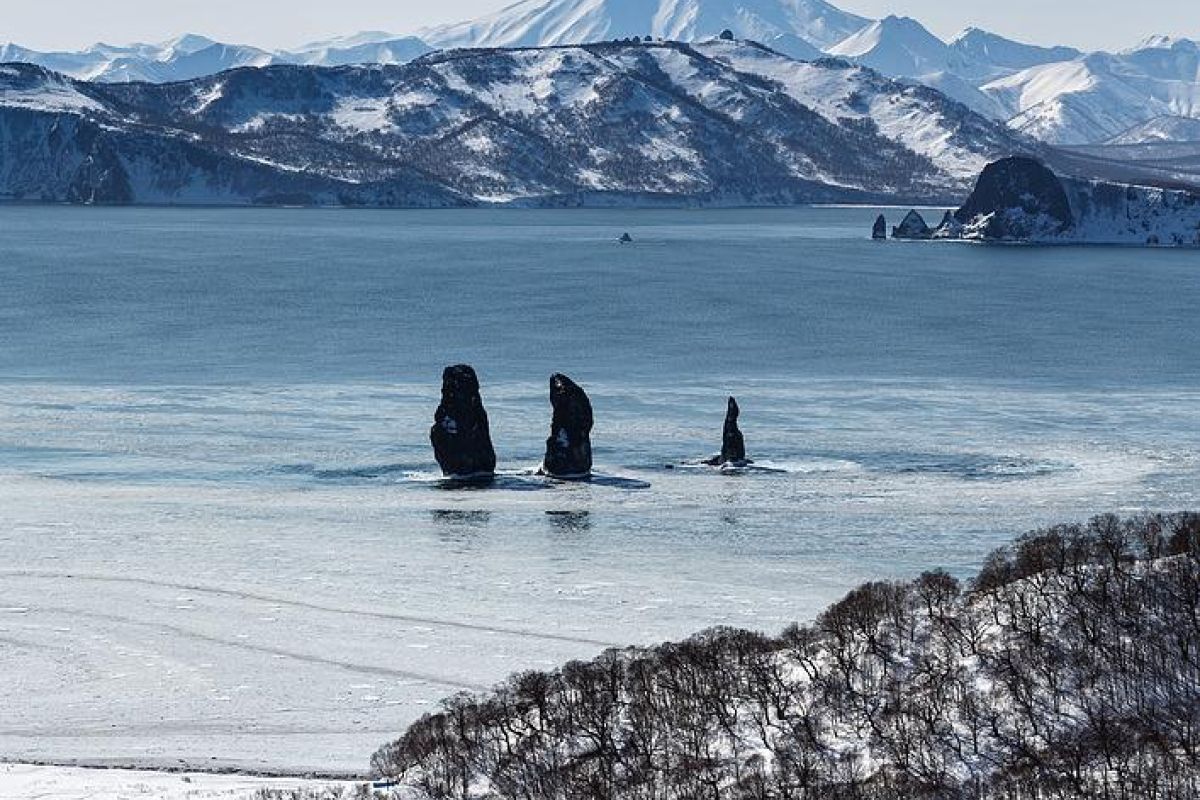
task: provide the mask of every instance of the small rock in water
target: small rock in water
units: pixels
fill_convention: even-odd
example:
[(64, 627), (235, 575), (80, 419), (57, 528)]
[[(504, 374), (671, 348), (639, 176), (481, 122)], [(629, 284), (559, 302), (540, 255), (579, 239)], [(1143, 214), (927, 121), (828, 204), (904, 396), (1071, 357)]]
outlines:
[(479, 382), (474, 369), (466, 364), (447, 367), (443, 372), (442, 398), (435, 415), (435, 421), (430, 435), (437, 462), (446, 476), (460, 478), (488, 478), (495, 474), (496, 456), (491, 439), (488, 417), (481, 398)]
[(882, 214), (880, 214), (875, 221), (872, 232), (872, 238), (876, 240), (885, 240), (887, 237), (887, 226), (886, 217)]
[(920, 213), (912, 209), (905, 217), (900, 224), (893, 229), (892, 236), (897, 239), (930, 239), (933, 233)]
[(726, 418), (724, 423), (721, 455), (706, 462), (709, 466), (720, 466), (725, 464), (738, 465), (744, 465), (750, 463), (747, 459), (743, 434), (740, 430), (738, 424), (740, 413), (739, 405), (734, 397), (730, 397), (728, 401)]
[(590, 401), (585, 391), (564, 374), (554, 374), (550, 380), (550, 399), (553, 409), (551, 432), (546, 445), (546, 452), (541, 471), (543, 475), (566, 480), (581, 480), (590, 477), (592, 466), (592, 456), (590, 434), (593, 424), (593, 413)]

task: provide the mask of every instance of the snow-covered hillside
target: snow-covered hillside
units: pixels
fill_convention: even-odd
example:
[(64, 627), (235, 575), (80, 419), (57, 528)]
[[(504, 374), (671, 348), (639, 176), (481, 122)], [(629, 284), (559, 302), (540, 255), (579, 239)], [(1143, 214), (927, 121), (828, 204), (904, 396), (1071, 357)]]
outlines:
[(727, 28), (740, 37), (766, 42), (789, 33), (821, 49), (831, 46), (869, 23), (867, 19), (845, 12), (822, 0), (525, 0), (477, 20), (430, 28), (418, 33), (423, 39), (439, 47), (483, 46), (488, 47), (572, 44), (646, 35), (674, 40), (693, 41), (716, 36)]
[(576, 661), (551, 671), (521, 673), (486, 694), (455, 696), (376, 753), (372, 763), (422, 800), (583, 797), (662, 798), (771, 798), (1041, 800), (1045, 798), (1192, 798), (1200, 762), (1193, 743), (1200, 702), (1200, 661), (1192, 644), (1198, 632), (1194, 600), (1200, 580), (1200, 520), (1194, 514), (1124, 521), (1111, 517), (1038, 531), (989, 556), (977, 577), (965, 586), (945, 571), (928, 571), (913, 582), (880, 581), (861, 586), (807, 625), (793, 625), (776, 637), (725, 626), (653, 648), (611, 649), (590, 662)]
[(1192, 41), (1157, 39), (1142, 48), (1115, 55), (1096, 52), (1073, 60), (1036, 66), (981, 86), (982, 91), (995, 98), (1011, 116), (1010, 124), (1018, 130), (1055, 144), (1089, 144), (1105, 142), (1136, 126), (1164, 116), (1200, 118), (1200, 45)]
[(963, 31), (948, 44), (950, 52), (949, 67), (964, 80), (999, 77), (1006, 74), (1042, 64), (1073, 60), (1083, 54), (1071, 47), (1043, 47), (1021, 43), (978, 28), (971, 27)]
[(987, 161), (1035, 146), (930, 89), (905, 85), (842, 61), (799, 62), (753, 43), (716, 40), (694, 46), (675, 43), (621, 43), (545, 49), (456, 51), (433, 54), (404, 66), (319, 68), (276, 65), (165, 85), (80, 83), (32, 66), (7, 66), (0, 77), (0, 197), (98, 202), (438, 205), (482, 202), (563, 203), (778, 203), (899, 198), (930, 201), (959, 195)]
[(1120, 53), (1082, 53), (1070, 47), (1025, 44), (973, 27), (946, 42), (912, 18), (891, 16), (875, 21), (842, 10), (824, 0), (521, 0), (494, 13), (475, 19), (401, 34), (373, 31), (279, 51), (219, 43), (194, 34), (156, 45), (96, 46), (80, 52), (39, 53), (12, 44), (0, 46), (0, 62), (30, 62), (73, 77), (102, 82), (189, 80), (233, 68), (277, 64), (332, 66), (355, 64), (402, 64), (438, 48), (513, 48), (570, 45), (645, 38), (696, 43), (730, 30), (736, 38), (757, 41), (798, 60), (817, 60), (833, 54), (902, 81), (932, 87), (985, 116), (1008, 124), (1019, 132), (1055, 144), (1100, 144), (1161, 116), (1200, 120), (1200, 45), (1172, 36), (1153, 36)]
[(888, 75), (903, 76), (917, 76), (948, 69), (950, 60), (950, 48), (915, 20), (907, 17), (890, 16), (867, 26), (831, 48), (829, 54), (850, 59)]

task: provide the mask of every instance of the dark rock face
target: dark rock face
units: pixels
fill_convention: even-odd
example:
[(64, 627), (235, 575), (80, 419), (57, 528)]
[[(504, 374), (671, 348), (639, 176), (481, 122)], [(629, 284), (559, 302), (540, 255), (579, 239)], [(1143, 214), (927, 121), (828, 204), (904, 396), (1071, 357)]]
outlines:
[(592, 469), (592, 456), (590, 433), (593, 426), (593, 409), (585, 391), (564, 374), (554, 374), (550, 380), (550, 399), (553, 409), (551, 432), (546, 444), (546, 452), (541, 471), (545, 475), (562, 479), (583, 479), (589, 477)]
[(430, 434), (435, 457), (444, 474), (450, 477), (467, 478), (485, 478), (493, 475), (496, 467), (496, 456), (491, 439), (488, 418), (481, 399), (479, 382), (474, 369), (466, 364), (446, 367), (443, 374), (442, 398), (435, 415), (435, 421)]
[(887, 226), (886, 217), (882, 214), (880, 214), (875, 221), (872, 232), (872, 238), (876, 240), (883, 240), (887, 238)]
[(1024, 239), (1035, 235), (1060, 234), (1073, 228), (1074, 218), (1066, 191), (1058, 177), (1040, 161), (1029, 157), (1015, 156), (997, 161), (984, 168), (974, 190), (963, 206), (955, 212), (955, 219), (964, 226), (985, 218), (983, 239)]
[(893, 229), (892, 237), (898, 239), (928, 239), (932, 237), (932, 231), (920, 213), (912, 209), (904, 218), (900, 224)]
[(134, 195), (126, 171), (119, 158), (101, 133), (97, 133), (90, 150), (78, 168), (67, 190), (66, 200), (71, 203), (97, 205), (120, 205), (133, 203)]
[(725, 464), (743, 464), (748, 463), (746, 456), (744, 437), (738, 426), (740, 409), (735, 398), (731, 397), (728, 400), (727, 412), (724, 424), (722, 448), (720, 456), (705, 462), (712, 466), (719, 466)]

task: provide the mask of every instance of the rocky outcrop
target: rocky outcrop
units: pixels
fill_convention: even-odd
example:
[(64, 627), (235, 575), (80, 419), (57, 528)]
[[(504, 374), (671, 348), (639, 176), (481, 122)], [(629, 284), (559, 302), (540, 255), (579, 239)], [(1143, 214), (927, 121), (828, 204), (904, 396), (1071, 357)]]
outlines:
[(923, 240), (932, 238), (933, 232), (920, 213), (912, 209), (904, 218), (900, 224), (893, 229), (892, 236), (897, 239), (908, 239)]
[(590, 435), (593, 425), (593, 411), (589, 398), (582, 388), (565, 375), (555, 374), (550, 379), (550, 396), (553, 412), (550, 436), (546, 443), (546, 451), (541, 470), (542, 474), (564, 480), (581, 480), (589, 477), (592, 469), (592, 455)]
[(919, 213), (912, 210), (893, 231), (894, 239), (926, 239), (1016, 243), (1101, 244), (1148, 246), (1200, 247), (1200, 193), (1186, 190), (1134, 185), (1058, 175), (1035, 158), (1019, 156), (1002, 159), (984, 168), (971, 195), (958, 210), (946, 214), (936, 230), (930, 230)]
[(747, 459), (744, 438), (738, 424), (740, 413), (739, 405), (734, 397), (730, 397), (728, 401), (726, 418), (724, 423), (721, 455), (706, 462), (709, 466), (734, 465), (744, 465), (750, 463)]
[(489, 478), (495, 473), (496, 456), (491, 439), (488, 417), (481, 398), (478, 378), (473, 368), (467, 365), (448, 366), (443, 372), (442, 397), (430, 435), (437, 462), (446, 476), (457, 478)]
[(973, 191), (963, 206), (955, 212), (954, 217), (962, 225), (973, 230), (979, 238), (991, 240), (1024, 240), (1060, 236), (1069, 231), (1075, 223), (1066, 189), (1054, 172), (1035, 158), (1016, 156), (997, 161), (984, 168)]
[(875, 221), (872, 232), (872, 238), (875, 240), (885, 240), (887, 237), (887, 226), (886, 217), (882, 214), (880, 214)]
[(955, 217), (953, 212), (947, 211), (938, 227), (933, 232), (932, 239), (954, 239), (961, 238), (963, 226)]
[(1200, 245), (1200, 196), (1194, 193), (1151, 186), (1139, 186), (1060, 176), (1035, 159), (1013, 156), (985, 167), (972, 194), (954, 215), (957, 231), (949, 227), (944, 237), (981, 241), (1098, 244), (1195, 247)]

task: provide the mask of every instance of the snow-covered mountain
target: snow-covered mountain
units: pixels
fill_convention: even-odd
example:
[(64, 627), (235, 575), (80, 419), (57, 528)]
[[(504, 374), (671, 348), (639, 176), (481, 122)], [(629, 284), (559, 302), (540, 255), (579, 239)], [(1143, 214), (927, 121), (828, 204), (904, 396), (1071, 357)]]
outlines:
[(294, 51), (276, 53), (278, 63), (290, 63), (317, 66), (339, 66), (357, 64), (403, 64), (432, 51), (432, 47), (422, 40), (414, 36), (398, 36), (382, 32), (366, 32), (351, 36), (310, 44)]
[(544, 49), (450, 51), (432, 54), (402, 66), (320, 68), (284, 65), (238, 70), (174, 84), (108, 84), (80, 82), (34, 66), (0, 66), (0, 198), (86, 202), (275, 203), (430, 205), (470, 203), (770, 203), (896, 199), (934, 201), (960, 195), (988, 160), (1037, 147), (928, 88), (906, 85), (842, 61), (799, 62), (754, 43), (716, 40), (704, 43), (615, 43)]
[(141, 81), (160, 83), (198, 78), (241, 67), (260, 67), (276, 64), (297, 64), (331, 66), (361, 63), (397, 64), (404, 63), (431, 51), (431, 47), (415, 37), (404, 37), (381, 33), (366, 33), (355, 36), (315, 43), (293, 51), (269, 51), (246, 45), (224, 44), (201, 36), (187, 35), (160, 44), (136, 44), (125, 46), (99, 44), (78, 52), (39, 52), (13, 44), (0, 45), (0, 62), (34, 64), (77, 79), (107, 83)]
[[(30, 62), (76, 78), (104, 82), (188, 80), (238, 67), (286, 64), (333, 66), (352, 64), (402, 64), (438, 48), (542, 47), (644, 38), (699, 42), (729, 30), (738, 38), (758, 41), (797, 60), (818, 60), (831, 54), (908, 83), (930, 86), (984, 116), (1007, 123), (1021, 133), (1060, 145), (1099, 145), (1158, 118), (1200, 119), (1200, 45), (1185, 39), (1156, 35), (1121, 53), (1083, 53), (1068, 47), (1044, 47), (1018, 42), (972, 27), (946, 43), (912, 18), (890, 16), (874, 21), (839, 9), (824, 0), (523, 0), (480, 19), (429, 28), (407, 36), (375, 31), (312, 44), (290, 51), (275, 51), (187, 36), (157, 45), (96, 46), (80, 52), (39, 53), (13, 45), (0, 45), (0, 62)], [(1184, 129), (1176, 126), (1158, 131), (1160, 136)]]
[(949, 49), (948, 68), (965, 80), (993, 79), (1021, 70), (1044, 64), (1072, 60), (1082, 55), (1081, 51), (1068, 47), (1044, 47), (1017, 42), (978, 28), (967, 28), (947, 44)]
[(159, 44), (137, 44), (125, 46), (98, 44), (79, 52), (38, 52), (12, 44), (0, 45), (0, 62), (16, 62), (36, 64), (59, 73), (84, 80), (107, 82), (138, 81), (162, 82), (195, 78), (238, 67), (268, 65), (279, 61), (277, 56), (255, 47), (219, 43), (201, 36), (187, 35)]
[(647, 36), (684, 41), (694, 41), (714, 37), (727, 28), (739, 37), (766, 42), (790, 34), (818, 48), (828, 48), (865, 26), (870, 20), (841, 10), (822, 0), (524, 0), (480, 19), (426, 29), (417, 35), (437, 47), (499, 47), (560, 45)]
[(1200, 45), (1193, 41), (1158, 38), (1145, 47), (1118, 54), (1094, 53), (1066, 61), (1039, 65), (982, 85), (981, 90), (996, 100), (1006, 110), (1013, 128), (1054, 144), (1089, 144), (1105, 142), (1139, 125), (1161, 117), (1200, 118)]
[(949, 68), (951, 51), (947, 44), (935, 36), (917, 21), (908, 17), (889, 16), (883, 19), (873, 22), (829, 49), (829, 54), (850, 59), (890, 76), (917, 76), (944, 71)]
[(1053, 144), (1099, 144), (1158, 117), (1200, 118), (1200, 49), (1194, 41), (1156, 36), (1121, 54), (1097, 53), (1083, 54), (1069, 48), (1043, 48), (1016, 42), (972, 28), (946, 44), (913, 19), (890, 17), (873, 23), (829, 49), (831, 53), (871, 67), (887, 75), (932, 86), (986, 116), (1007, 121), (1015, 130)]

